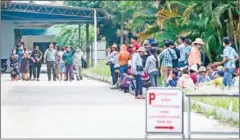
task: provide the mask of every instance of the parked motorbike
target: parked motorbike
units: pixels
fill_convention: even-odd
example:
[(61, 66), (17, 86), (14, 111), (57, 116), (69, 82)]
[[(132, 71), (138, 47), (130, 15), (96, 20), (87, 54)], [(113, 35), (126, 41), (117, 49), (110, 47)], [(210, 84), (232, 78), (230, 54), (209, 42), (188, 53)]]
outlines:
[(1, 72), (3, 73), (7, 71), (7, 59), (1, 59)]

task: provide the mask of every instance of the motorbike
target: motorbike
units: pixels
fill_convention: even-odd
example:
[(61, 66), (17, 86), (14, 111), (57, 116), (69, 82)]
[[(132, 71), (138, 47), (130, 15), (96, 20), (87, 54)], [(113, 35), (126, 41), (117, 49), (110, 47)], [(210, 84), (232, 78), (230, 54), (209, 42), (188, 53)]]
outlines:
[(7, 71), (7, 59), (1, 59), (1, 72), (3, 73)]

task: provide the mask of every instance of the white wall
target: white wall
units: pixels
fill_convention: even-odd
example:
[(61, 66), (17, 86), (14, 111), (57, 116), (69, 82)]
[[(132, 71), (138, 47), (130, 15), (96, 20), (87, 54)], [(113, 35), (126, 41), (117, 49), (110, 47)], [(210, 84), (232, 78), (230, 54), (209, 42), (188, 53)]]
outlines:
[(14, 47), (14, 41), (15, 43), (14, 38), (15, 40), (14, 31), (14, 23), (12, 22), (2, 22), (1, 25), (1, 46), (0, 51), (1, 55), (1, 59), (4, 59), (9, 58), (11, 52)]
[(51, 35), (47, 36), (24, 36), (23, 35), (22, 40), (24, 43), (26, 48), (31, 49), (33, 48), (33, 43), (36, 42), (51, 42), (53, 40), (54, 36), (55, 35)]

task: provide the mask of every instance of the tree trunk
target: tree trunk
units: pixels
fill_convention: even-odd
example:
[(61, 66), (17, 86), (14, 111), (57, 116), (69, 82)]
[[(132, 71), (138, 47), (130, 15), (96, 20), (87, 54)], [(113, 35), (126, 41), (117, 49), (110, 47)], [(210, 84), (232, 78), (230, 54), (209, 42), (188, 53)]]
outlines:
[(238, 51), (238, 47), (237, 40), (234, 34), (233, 19), (232, 11), (230, 7), (228, 10), (229, 24), (229, 28), (230, 34), (229, 34), (232, 41), (233, 39), (233, 41), (235, 45), (237, 53)]
[(120, 43), (122, 46), (123, 42), (123, 36), (124, 38), (123, 31), (123, 18), (124, 16), (122, 11), (121, 22), (121, 30)]

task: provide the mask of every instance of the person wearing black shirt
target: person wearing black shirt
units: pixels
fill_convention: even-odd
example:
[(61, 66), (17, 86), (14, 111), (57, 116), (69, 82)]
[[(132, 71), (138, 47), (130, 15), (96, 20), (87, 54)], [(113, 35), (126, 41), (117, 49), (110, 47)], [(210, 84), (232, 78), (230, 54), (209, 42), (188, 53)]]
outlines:
[(169, 42), (171, 49), (172, 49), (176, 52), (177, 58), (178, 59), (174, 59), (173, 62), (173, 68), (178, 68), (178, 61), (180, 57), (180, 53), (179, 49), (175, 48), (177, 47), (175, 46), (173, 41), (169, 41)]

